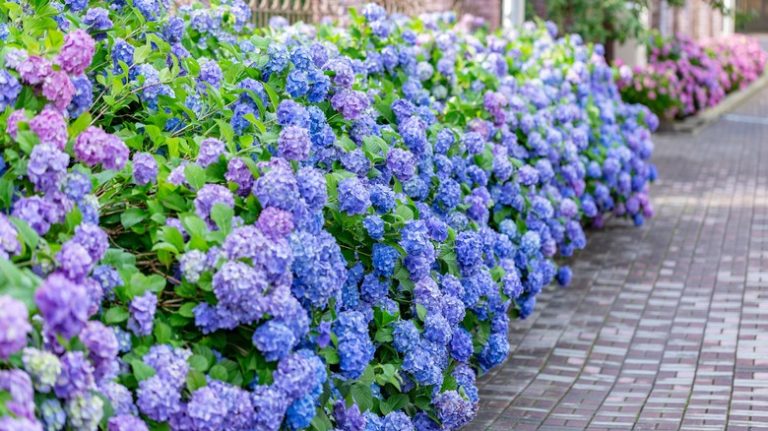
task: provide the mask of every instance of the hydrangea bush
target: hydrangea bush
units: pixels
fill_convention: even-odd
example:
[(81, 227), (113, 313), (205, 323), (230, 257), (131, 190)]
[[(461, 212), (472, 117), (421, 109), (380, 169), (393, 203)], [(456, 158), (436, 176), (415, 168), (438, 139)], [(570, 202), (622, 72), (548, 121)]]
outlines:
[(764, 74), (768, 54), (761, 47), (757, 39), (743, 35), (733, 35), (699, 43), (689, 38), (682, 36), (666, 39), (659, 36), (653, 37), (649, 46), (650, 52), (648, 66), (634, 68), (634, 73), (628, 73), (619, 77), (618, 82), (625, 100), (645, 105), (660, 117), (667, 119), (682, 118), (717, 104), (729, 93), (743, 88)]
[(477, 375), (502, 363), (508, 354), (508, 319), (529, 316), (539, 292), (554, 281), (567, 286), (572, 272), (554, 260), (586, 246), (585, 225), (602, 225), (605, 215), (628, 216), (638, 225), (653, 213), (647, 189), (656, 172), (649, 161), (657, 118), (642, 106), (623, 103), (600, 47), (585, 45), (577, 36), (557, 38), (555, 28), (528, 25), (518, 34), (471, 34), (444, 14), (415, 19), (388, 15), (374, 4), (351, 16), (351, 27), (289, 25), (276, 18), (268, 29), (253, 29), (247, 5), (236, 1), (176, 9), (159, 0), (32, 2), (0, 2), (6, 21), (1, 25), (0, 100), (3, 152), (0, 191), (0, 430), (316, 430), (373, 431), (458, 429), (473, 419), (478, 403)]

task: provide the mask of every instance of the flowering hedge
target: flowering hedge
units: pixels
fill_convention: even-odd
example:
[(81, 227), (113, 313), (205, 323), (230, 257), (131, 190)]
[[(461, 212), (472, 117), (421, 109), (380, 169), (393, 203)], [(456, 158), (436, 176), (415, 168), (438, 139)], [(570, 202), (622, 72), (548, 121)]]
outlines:
[(636, 68), (633, 73), (622, 76), (619, 80), (622, 96), (630, 102), (644, 104), (660, 117), (669, 119), (690, 116), (701, 110), (716, 105), (729, 93), (743, 88), (764, 74), (768, 54), (761, 48), (758, 39), (742, 35), (735, 35), (699, 43), (681, 35), (671, 39), (665, 39), (658, 36), (651, 40), (648, 66)]
[(554, 39), (554, 29), (526, 26), (518, 37), (466, 33), (441, 14), (418, 20), (387, 16), (379, 6), (367, 5), (349, 28), (292, 26), (275, 19), (271, 29), (251, 29), (247, 5), (237, 2), (181, 8), (170, 14), (168, 4), (151, 0), (59, 3), (2, 1), (0, 92), (3, 156), (0, 184), (0, 309), (0, 430), (95, 430), (421, 430), (458, 429), (472, 419), (477, 408), (476, 374), (497, 366), (508, 356), (508, 318), (529, 316), (541, 289), (555, 280), (568, 285), (571, 270), (554, 262), (585, 246), (584, 224), (601, 224), (606, 213), (632, 217), (637, 225), (652, 213), (646, 186), (656, 173), (649, 160), (656, 117), (642, 106), (623, 104), (599, 47), (584, 46), (577, 36)]

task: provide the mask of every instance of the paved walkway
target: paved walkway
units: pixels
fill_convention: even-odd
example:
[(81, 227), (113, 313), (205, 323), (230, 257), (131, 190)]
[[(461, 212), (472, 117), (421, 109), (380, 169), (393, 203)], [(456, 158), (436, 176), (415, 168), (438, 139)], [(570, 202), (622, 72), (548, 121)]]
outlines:
[(481, 380), (481, 406), (477, 419), (468, 430), (654, 430), (768, 430), (768, 88), (699, 134), (657, 136), (655, 158), (661, 179), (651, 189), (658, 215), (638, 230), (625, 221), (613, 219), (604, 230), (589, 232), (589, 247), (573, 259), (574, 281), (569, 289), (552, 288), (541, 295), (536, 313), (528, 320), (513, 323), (510, 335), (512, 353), (507, 363)]

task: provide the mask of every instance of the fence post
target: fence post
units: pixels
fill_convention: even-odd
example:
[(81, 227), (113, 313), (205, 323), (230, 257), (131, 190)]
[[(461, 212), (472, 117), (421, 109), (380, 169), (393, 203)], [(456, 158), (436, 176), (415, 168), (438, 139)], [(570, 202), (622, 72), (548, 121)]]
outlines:
[(735, 31), (735, 21), (736, 5), (734, 0), (724, 0), (724, 4), (726, 12), (723, 16), (722, 35), (727, 36), (733, 34)]
[(502, 28), (507, 29), (518, 28), (523, 24), (525, 15), (525, 0), (502, 0)]

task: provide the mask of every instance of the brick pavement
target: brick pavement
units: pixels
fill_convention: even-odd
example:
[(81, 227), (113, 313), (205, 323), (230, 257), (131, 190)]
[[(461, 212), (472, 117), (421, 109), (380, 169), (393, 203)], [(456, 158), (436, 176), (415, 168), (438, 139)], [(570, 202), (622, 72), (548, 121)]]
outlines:
[(654, 159), (659, 169), (660, 178), (651, 191), (658, 214), (639, 230), (624, 220), (611, 220), (603, 230), (589, 232), (589, 246), (572, 260), (575, 280), (567, 290), (551, 287), (541, 294), (535, 314), (525, 321), (513, 322), (509, 336), (512, 352), (508, 362), (480, 380), (481, 400), (479, 415), (467, 430), (723, 430), (768, 430), (768, 120), (768, 88), (699, 134), (657, 136)]

